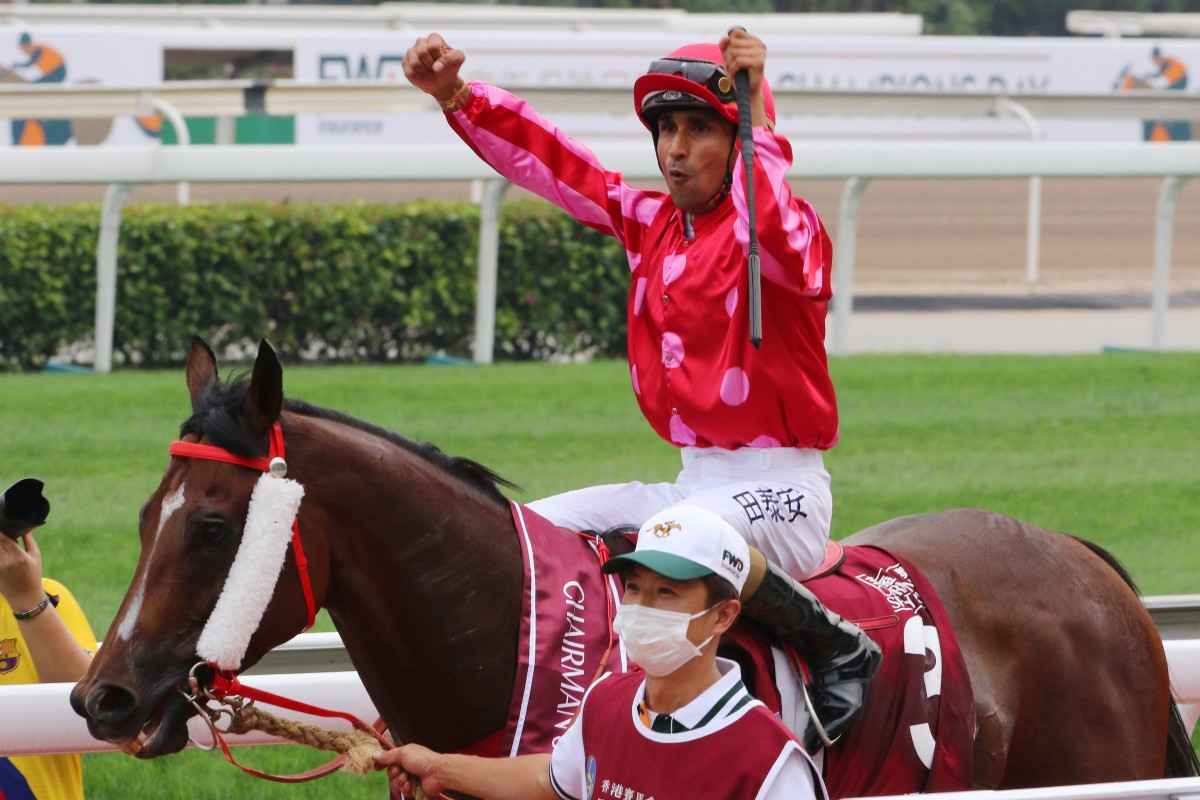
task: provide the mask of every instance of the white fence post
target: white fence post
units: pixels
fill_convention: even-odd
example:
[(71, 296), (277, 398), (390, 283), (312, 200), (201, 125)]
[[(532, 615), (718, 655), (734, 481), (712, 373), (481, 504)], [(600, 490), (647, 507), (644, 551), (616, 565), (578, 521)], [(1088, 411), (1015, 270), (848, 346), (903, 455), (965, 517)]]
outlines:
[(847, 352), (849, 319), (853, 308), (853, 292), (858, 212), (862, 193), (871, 181), (871, 177), (851, 177), (844, 186), (839, 209), (838, 228), (834, 250), (834, 280), (836, 288), (833, 295), (833, 329), (831, 353), (840, 354)]
[(1169, 297), (1169, 281), (1172, 253), (1172, 243), (1177, 194), (1183, 184), (1188, 180), (1188, 176), (1173, 175), (1165, 177), (1160, 188), (1156, 217), (1153, 275), (1151, 348), (1160, 349), (1164, 346), (1165, 322)]
[(487, 181), (487, 187), (481, 207), (478, 259), (478, 273), (473, 361), (480, 366), (493, 363), (495, 318), (498, 273), (499, 219), (503, 195), (510, 184), (504, 178)]
[[(1039, 277), (1040, 265), (1040, 230), (1042, 186), (1042, 178), (1037, 175), (1029, 177), (1028, 194), (1027, 221), (1026, 275), (1028, 283), (1036, 283)], [(1035, 118), (1026, 107), (1007, 97), (996, 97), (997, 112), (1019, 118), (1026, 126), (1033, 142), (1042, 140), (1042, 132)]]
[[(152, 103), (153, 108), (167, 118), (175, 129), (177, 144), (181, 147), (187, 147), (191, 145), (190, 132), (182, 115), (174, 105), (160, 98), (153, 98)], [(190, 182), (182, 181), (177, 184), (177, 203), (181, 206), (187, 206), (190, 201)]]
[(133, 184), (123, 183), (109, 184), (103, 201), (97, 253), (97, 285), (94, 338), (95, 342), (94, 371), (98, 373), (111, 372), (117, 272), (117, 250), (122, 208), (133, 188)]

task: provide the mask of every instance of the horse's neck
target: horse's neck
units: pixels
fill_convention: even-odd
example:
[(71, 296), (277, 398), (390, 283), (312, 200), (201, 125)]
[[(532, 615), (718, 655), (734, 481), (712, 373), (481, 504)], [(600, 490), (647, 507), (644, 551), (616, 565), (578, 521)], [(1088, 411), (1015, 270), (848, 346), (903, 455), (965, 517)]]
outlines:
[(457, 750), (503, 728), (515, 670), (516, 633), (521, 609), (522, 564), (508, 509), (466, 482), (408, 450), (343, 425), (312, 425), (289, 442), (289, 451), (312, 456), (323, 469), (306, 486), (305, 504), (321, 517), (329, 571), (324, 601), (373, 700), (397, 739), (417, 739), (433, 747)]

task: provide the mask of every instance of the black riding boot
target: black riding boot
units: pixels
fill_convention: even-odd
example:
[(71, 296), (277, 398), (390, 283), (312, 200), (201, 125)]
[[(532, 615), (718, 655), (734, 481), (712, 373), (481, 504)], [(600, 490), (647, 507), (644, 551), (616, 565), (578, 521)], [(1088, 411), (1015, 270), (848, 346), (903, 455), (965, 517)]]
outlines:
[[(749, 597), (743, 598), (742, 613), (749, 619), (783, 638), (805, 657), (811, 673), (810, 682), (806, 688), (814, 712), (830, 741), (836, 740), (854, 722), (861, 710), (868, 686), (882, 659), (881, 651), (865, 632), (826, 608), (809, 590), (768, 560), (762, 582)], [(823, 744), (819, 732), (810, 719), (801, 739), (807, 751), (814, 754)]]

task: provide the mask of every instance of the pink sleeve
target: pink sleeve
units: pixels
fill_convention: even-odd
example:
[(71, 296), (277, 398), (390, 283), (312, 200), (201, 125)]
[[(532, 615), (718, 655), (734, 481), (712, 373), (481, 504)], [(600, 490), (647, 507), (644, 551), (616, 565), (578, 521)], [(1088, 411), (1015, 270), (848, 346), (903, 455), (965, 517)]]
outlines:
[[(817, 213), (807, 201), (793, 196), (785, 176), (792, 163), (791, 147), (785, 139), (764, 128), (755, 128), (754, 133), (754, 185), (757, 234), (762, 275), (765, 280), (812, 297), (827, 298), (831, 295), (830, 274), (832, 263), (832, 246)], [(749, 247), (748, 214), (743, 163), (739, 152), (734, 169), (733, 199), (739, 215), (734, 232), (746, 251)]]
[(517, 96), (491, 85), (477, 82), (471, 84), (472, 96), (463, 109), (447, 116), (451, 126), (468, 145), (503, 177), (556, 205), (586, 225), (616, 237), (630, 249), (636, 249), (637, 243), (628, 240), (640, 229), (639, 221), (651, 219), (662, 202), (653, 195), (630, 187), (620, 174), (605, 170), (590, 149), (565, 134)]

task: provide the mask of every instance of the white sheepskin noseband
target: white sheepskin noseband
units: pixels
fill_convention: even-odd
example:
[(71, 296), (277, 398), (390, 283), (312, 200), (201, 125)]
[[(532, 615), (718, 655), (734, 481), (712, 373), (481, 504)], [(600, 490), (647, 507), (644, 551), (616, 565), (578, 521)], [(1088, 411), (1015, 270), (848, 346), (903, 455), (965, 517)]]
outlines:
[(234, 671), (239, 670), (252, 636), (258, 628), (273, 593), (285, 560), (293, 526), (305, 490), (299, 482), (264, 472), (257, 483), (251, 497), (241, 543), (217, 603), (197, 642), (197, 655), (223, 670)]

